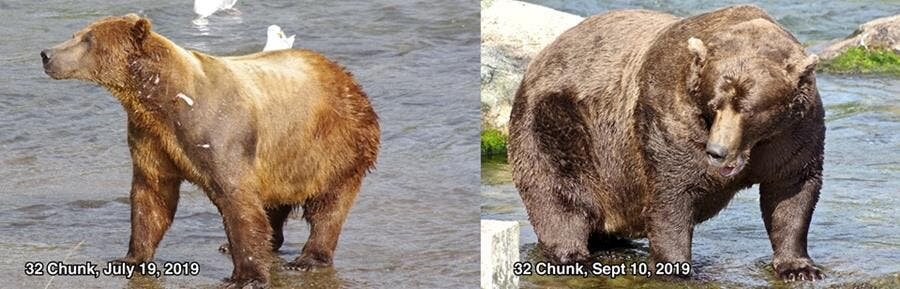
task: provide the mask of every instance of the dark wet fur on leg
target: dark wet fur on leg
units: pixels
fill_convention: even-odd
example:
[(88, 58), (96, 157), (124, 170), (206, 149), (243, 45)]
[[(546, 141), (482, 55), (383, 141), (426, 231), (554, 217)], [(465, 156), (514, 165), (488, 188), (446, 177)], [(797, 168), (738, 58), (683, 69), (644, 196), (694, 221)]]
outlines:
[(317, 268), (328, 267), (332, 266), (334, 252), (336, 248), (342, 226), (359, 189), (362, 179), (362, 171), (351, 170), (346, 173), (348, 177), (340, 183), (333, 185), (332, 189), (307, 201), (303, 206), (303, 217), (310, 225), (310, 235), (301, 252), (300, 256), (284, 265), (284, 269), (291, 270), (309, 271)]
[[(272, 243), (272, 251), (277, 252), (283, 244), (284, 240), (283, 233), (283, 227), (288, 217), (293, 209), (293, 205), (283, 205), (276, 207), (266, 209), (268, 219), (273, 231), (271, 243)], [(219, 246), (218, 251), (223, 254), (230, 254), (229, 243), (225, 243)]]

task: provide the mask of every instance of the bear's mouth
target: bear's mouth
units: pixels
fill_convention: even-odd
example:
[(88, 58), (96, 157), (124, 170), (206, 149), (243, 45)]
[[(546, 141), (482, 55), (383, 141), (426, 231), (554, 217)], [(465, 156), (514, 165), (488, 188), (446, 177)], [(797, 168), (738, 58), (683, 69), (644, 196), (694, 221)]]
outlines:
[(46, 67), (44, 69), (45, 74), (46, 74), (52, 78), (55, 79), (59, 79), (56, 73), (52, 70)]
[(52, 65), (52, 63), (48, 63), (43, 66), (45, 74), (49, 76), (54, 79), (63, 79), (62, 74), (57, 71)]
[(44, 72), (53, 79), (57, 80), (68, 79), (71, 77), (71, 71), (66, 71), (64, 72), (59, 70), (52, 67), (44, 67)]
[(738, 174), (744, 167), (745, 161), (743, 156), (739, 155), (735, 160), (719, 167), (717, 171), (723, 177), (732, 177)]

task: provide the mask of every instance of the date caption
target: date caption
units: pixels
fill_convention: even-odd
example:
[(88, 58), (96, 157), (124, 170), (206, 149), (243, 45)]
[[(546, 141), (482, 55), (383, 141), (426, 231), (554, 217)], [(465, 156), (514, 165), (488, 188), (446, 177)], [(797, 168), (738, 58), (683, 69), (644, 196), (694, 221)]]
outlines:
[(28, 276), (91, 276), (95, 278), (103, 276), (122, 276), (128, 279), (132, 278), (135, 274), (159, 278), (163, 276), (197, 276), (200, 271), (198, 262), (163, 262), (161, 265), (154, 262), (147, 262), (136, 264), (129, 264), (118, 262), (107, 262), (104, 267), (98, 268), (99, 265), (89, 261), (82, 263), (65, 263), (61, 261), (49, 261), (45, 262), (37, 261), (26, 262), (24, 266), (24, 273)]
[(555, 264), (548, 262), (515, 262), (513, 265), (513, 274), (520, 276), (529, 276), (533, 275), (542, 276), (580, 276), (585, 278), (593, 276), (599, 276), (613, 278), (625, 275), (641, 276), (650, 277), (654, 275), (663, 276), (690, 275), (692, 267), (690, 263), (656, 263), (652, 267), (645, 262), (640, 262), (616, 264), (606, 264), (599, 262), (591, 263), (586, 265), (578, 263), (572, 264)]

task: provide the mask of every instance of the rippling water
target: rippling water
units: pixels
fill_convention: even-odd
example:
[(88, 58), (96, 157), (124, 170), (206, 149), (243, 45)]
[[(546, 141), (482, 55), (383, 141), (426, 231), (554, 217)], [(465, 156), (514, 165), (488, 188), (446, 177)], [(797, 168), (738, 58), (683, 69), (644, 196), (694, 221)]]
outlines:
[[(139, 12), (153, 19), (154, 30), (182, 46), (218, 55), (236, 55), (260, 51), (265, 43), (267, 25), (278, 24), (289, 34), (297, 34), (295, 46), (316, 50), (350, 69), (369, 95), (382, 124), (382, 148), (376, 170), (368, 176), (345, 225), (336, 255), (334, 270), (316, 273), (274, 272), (273, 283), (277, 287), (371, 288), (376, 287), (475, 287), (478, 281), (478, 108), (479, 15), (477, 2), (467, 1), (238, 1), (239, 15), (214, 15), (206, 26), (193, 25), (192, 1), (120, 1), (116, 3), (87, 0), (79, 1), (0, 1), (0, 203), (0, 279), (1, 287), (42, 288), (51, 278), (23, 276), (24, 262), (61, 260), (70, 253), (69, 262), (103, 262), (125, 255), (130, 231), (128, 196), (132, 166), (125, 141), (125, 120), (122, 108), (105, 90), (87, 82), (50, 80), (42, 71), (38, 52), (64, 40), (91, 21), (105, 16)], [(226, 240), (220, 217), (205, 195), (193, 186), (184, 185), (176, 219), (157, 252), (157, 261), (198, 261), (202, 272), (196, 277), (137, 278), (130, 281), (113, 277), (89, 278), (55, 277), (52, 288), (123, 287), (212, 287), (232, 272), (231, 259), (215, 251)], [(280, 254), (283, 259), (293, 260), (308, 235), (308, 226), (299, 218), (290, 219), (286, 228), (286, 243)]]
[[(809, 234), (809, 254), (831, 276), (818, 286), (876, 288), (900, 288), (900, 228), (897, 219), (900, 214), (900, 129), (900, 82), (895, 78), (818, 74), (818, 87), (827, 110), (826, 121), (827, 128), (824, 177), (824, 183)], [(530, 277), (523, 281), (523, 288), (557, 287), (594, 288), (669, 288), (676, 286), (736, 288), (735, 287), (784, 286), (773, 278), (771, 270), (771, 249), (760, 214), (757, 189), (753, 188), (739, 193), (719, 215), (697, 227), (694, 234), (693, 255), (696, 272), (694, 281), (678, 284), (629, 278), (605, 279)], [(785, 1), (761, 1), (760, 5), (805, 43), (817, 43), (848, 35), (861, 23), (882, 16), (900, 13), (900, 5), (890, 1), (835, 1), (829, 4), (789, 3)], [(527, 260), (539, 260), (543, 258), (535, 247), (537, 240), (515, 187), (511, 184), (510, 169), (503, 159), (487, 159), (482, 162), (482, 218), (520, 221), (522, 225), (523, 256)], [(530, 1), (583, 16), (596, 14), (610, 9), (641, 8), (665, 11), (682, 16), (697, 14), (726, 4), (704, 1), (580, 1)], [(612, 256), (646, 258), (648, 248), (645, 239), (623, 249), (613, 250)]]

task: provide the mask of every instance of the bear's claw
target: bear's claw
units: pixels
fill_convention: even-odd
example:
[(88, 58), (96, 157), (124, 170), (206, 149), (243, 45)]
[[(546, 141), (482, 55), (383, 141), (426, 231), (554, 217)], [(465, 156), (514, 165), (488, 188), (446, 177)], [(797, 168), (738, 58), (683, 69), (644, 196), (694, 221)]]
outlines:
[(135, 259), (136, 258), (129, 257), (125, 256), (127, 257), (118, 258), (111, 261), (110, 262), (114, 264), (121, 264), (123, 263), (131, 265), (136, 265), (142, 262)]
[(821, 280), (825, 278), (827, 275), (814, 265), (811, 260), (805, 259), (800, 259), (784, 262), (780, 262), (779, 266), (775, 266), (776, 275), (782, 280), (789, 282), (800, 281), (810, 281)]
[(262, 282), (258, 280), (252, 280), (236, 281), (229, 279), (225, 279), (223, 284), (218, 288), (225, 289), (258, 289), (267, 288), (266, 283)]
[(554, 246), (548, 250), (545, 251), (545, 253), (554, 263), (559, 264), (571, 264), (584, 261), (588, 259), (590, 255), (588, 251), (586, 246), (574, 247), (565, 246), (557, 245), (559, 246)]
[(303, 259), (299, 258), (291, 262), (286, 263), (283, 267), (285, 270), (302, 271), (316, 271), (316, 269), (323, 268), (331, 266), (331, 264), (324, 262), (315, 260), (311, 258)]
[(810, 281), (821, 280), (825, 278), (827, 275), (816, 268), (805, 268), (803, 269), (793, 270), (789, 270), (778, 274), (779, 278), (785, 281), (791, 282), (798, 281)]
[(229, 243), (225, 243), (220, 246), (219, 245), (218, 251), (223, 254), (230, 254), (229, 247)]

